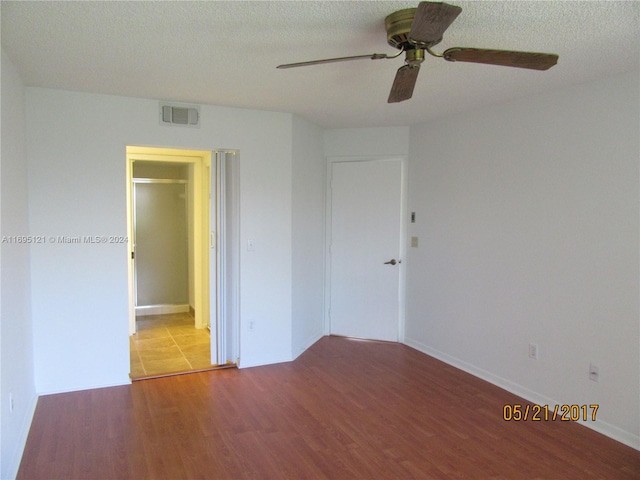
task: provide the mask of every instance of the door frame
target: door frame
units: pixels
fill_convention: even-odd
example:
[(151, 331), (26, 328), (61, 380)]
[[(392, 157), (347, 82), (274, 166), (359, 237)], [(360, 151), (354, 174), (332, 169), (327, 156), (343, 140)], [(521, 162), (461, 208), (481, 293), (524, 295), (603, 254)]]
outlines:
[(404, 343), (405, 333), (406, 287), (408, 212), (408, 157), (403, 155), (369, 155), (365, 156), (334, 156), (326, 157), (325, 226), (325, 290), (324, 313), (324, 335), (330, 335), (331, 327), (330, 309), (331, 305), (331, 257), (332, 227), (332, 167), (334, 163), (359, 162), (401, 161), (401, 202), (400, 241), (399, 249), (401, 262), (398, 266), (400, 269), (398, 291), (399, 298), (398, 305), (398, 343)]
[(126, 146), (126, 199), (127, 203), (128, 265), (129, 335), (136, 333), (135, 301), (135, 282), (133, 253), (135, 250), (133, 224), (133, 194), (132, 190), (133, 178), (133, 165), (135, 161), (161, 162), (172, 163), (184, 163), (192, 166), (193, 170), (194, 208), (194, 294), (195, 328), (204, 328), (209, 325), (210, 311), (210, 285), (209, 269), (210, 259), (209, 249), (210, 227), (209, 223), (210, 213), (210, 205), (211, 151), (177, 149), (131, 146)]

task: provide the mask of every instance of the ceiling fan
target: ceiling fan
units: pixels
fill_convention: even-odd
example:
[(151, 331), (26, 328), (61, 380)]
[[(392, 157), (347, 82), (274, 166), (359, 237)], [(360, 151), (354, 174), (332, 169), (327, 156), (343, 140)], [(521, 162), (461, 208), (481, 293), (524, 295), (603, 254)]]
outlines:
[(462, 11), (460, 7), (445, 3), (424, 1), (419, 3), (418, 7), (397, 11), (387, 16), (385, 22), (388, 44), (400, 50), (397, 54), (391, 55), (377, 53), (326, 59), (280, 65), (276, 67), (281, 69), (361, 59), (393, 59), (405, 52), (405, 64), (397, 70), (387, 103), (394, 103), (411, 99), (421, 64), (425, 59), (425, 53), (453, 62), (469, 62), (541, 70), (547, 70), (557, 63), (558, 55), (554, 54), (500, 50), (456, 47), (450, 48), (441, 53), (434, 52), (431, 48), (441, 42), (444, 33)]

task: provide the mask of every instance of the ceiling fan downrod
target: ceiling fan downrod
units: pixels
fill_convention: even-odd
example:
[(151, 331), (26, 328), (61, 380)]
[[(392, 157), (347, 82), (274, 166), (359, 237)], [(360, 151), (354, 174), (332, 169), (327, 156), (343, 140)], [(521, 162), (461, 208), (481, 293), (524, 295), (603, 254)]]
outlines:
[(405, 60), (406, 64), (412, 67), (418, 67), (425, 59), (425, 49), (418, 49), (406, 50), (405, 56)]

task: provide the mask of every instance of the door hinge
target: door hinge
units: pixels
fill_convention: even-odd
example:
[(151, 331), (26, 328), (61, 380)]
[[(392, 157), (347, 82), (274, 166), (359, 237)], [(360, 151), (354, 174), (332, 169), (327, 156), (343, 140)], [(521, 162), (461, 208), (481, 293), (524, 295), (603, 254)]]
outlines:
[(132, 251), (131, 254), (131, 258), (132, 260), (135, 259), (135, 252)]

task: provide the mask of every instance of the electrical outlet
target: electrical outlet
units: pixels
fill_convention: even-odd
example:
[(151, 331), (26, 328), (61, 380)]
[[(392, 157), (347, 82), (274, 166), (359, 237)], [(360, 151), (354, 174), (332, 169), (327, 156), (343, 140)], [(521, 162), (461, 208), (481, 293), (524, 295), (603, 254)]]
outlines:
[(536, 360), (538, 359), (538, 346), (535, 344), (530, 343), (529, 346), (529, 358)]
[(255, 327), (255, 321), (250, 321), (249, 324), (249, 331), (254, 331)]
[(14, 404), (13, 395), (11, 391), (9, 394), (9, 412), (12, 413), (13, 413), (14, 408)]
[(592, 381), (598, 382), (599, 380), (599, 367), (593, 364), (590, 364), (589, 369), (589, 379)]

